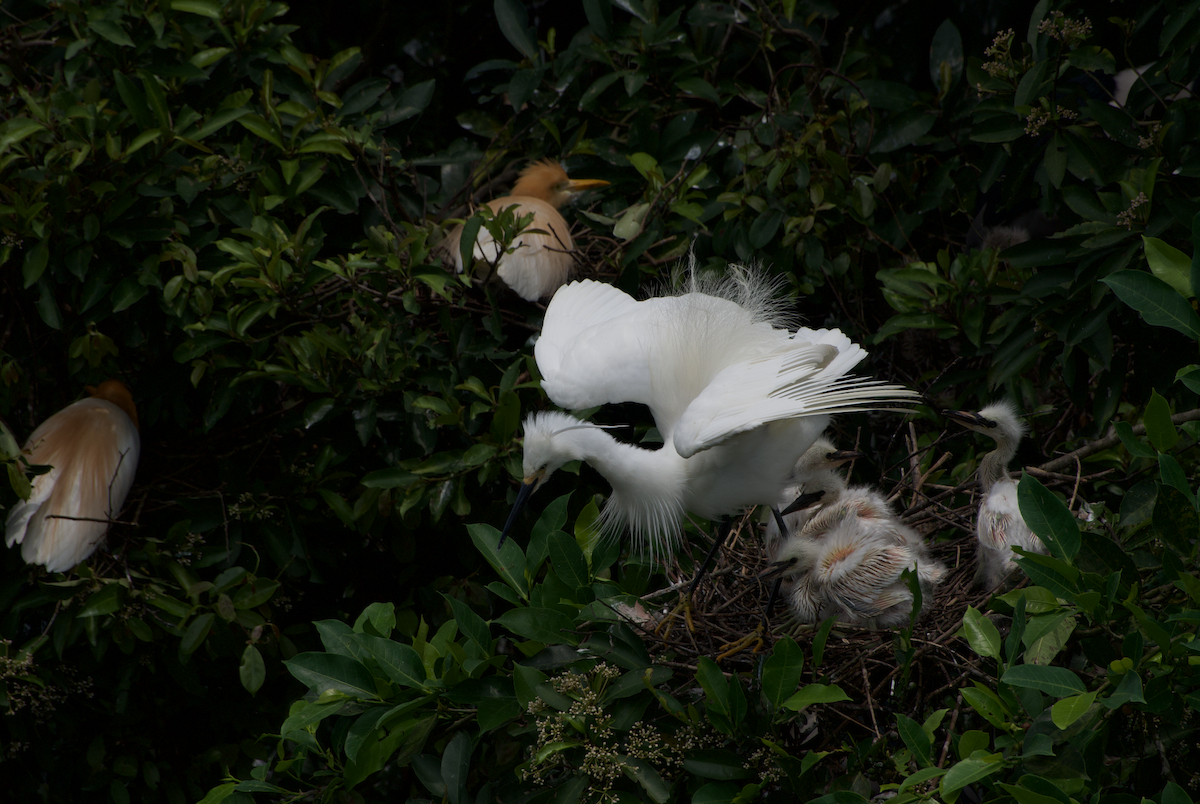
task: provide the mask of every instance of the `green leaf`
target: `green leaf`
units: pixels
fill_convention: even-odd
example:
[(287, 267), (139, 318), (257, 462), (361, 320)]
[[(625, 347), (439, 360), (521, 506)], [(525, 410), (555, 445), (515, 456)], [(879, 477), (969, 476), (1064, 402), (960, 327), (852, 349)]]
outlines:
[(494, 621), (516, 635), (532, 640), (549, 644), (578, 644), (579, 636), (571, 632), (573, 625), (572, 619), (555, 609), (534, 607), (523, 607), (508, 610)]
[(1095, 700), (1098, 692), (1093, 691), (1064, 698), (1054, 703), (1051, 709), (1051, 717), (1054, 724), (1059, 730), (1064, 730), (1087, 712)]
[(1138, 673), (1132, 670), (1125, 673), (1113, 694), (1102, 701), (1103, 705), (1110, 710), (1116, 709), (1127, 703), (1146, 703), (1143, 692), (1142, 682)]
[(899, 113), (889, 118), (878, 132), (870, 148), (871, 153), (888, 153), (911, 145), (930, 131), (937, 120), (937, 115), (922, 110), (915, 109)]
[(494, 11), (500, 28), (506, 39), (527, 59), (534, 60), (538, 54), (538, 46), (536, 38), (529, 27), (527, 10), (521, 0), (494, 0)]
[(728, 734), (732, 731), (729, 683), (717, 664), (707, 656), (700, 658), (695, 676), (706, 695), (706, 713), (710, 721), (721, 731)]
[(1155, 448), (1160, 452), (1167, 453), (1178, 441), (1181, 436), (1171, 420), (1170, 410), (1167, 402), (1156, 390), (1152, 390), (1152, 396), (1147, 405), (1144, 420), (1147, 435)]
[[(1183, 557), (1189, 557), (1195, 549), (1195, 540), (1200, 534), (1200, 516), (1196, 512), (1194, 499), (1190, 492), (1180, 491), (1174, 483), (1159, 487), (1151, 519), (1154, 531), (1164, 542)], [(1172, 465), (1175, 471), (1170, 474), (1182, 475), (1182, 471), (1176, 461), (1169, 455), (1161, 456), (1162, 471)], [(1176, 482), (1186, 487), (1186, 481), (1177, 478)]]
[(173, 10), (188, 12), (204, 16), (214, 20), (219, 20), (221, 17), (221, 5), (215, 0), (171, 0), (170, 7)]
[(765, 660), (762, 677), (762, 691), (773, 708), (779, 708), (795, 691), (801, 679), (804, 661), (803, 651), (790, 636), (785, 636), (775, 644), (771, 656)]
[(1146, 258), (1153, 275), (1187, 298), (1192, 298), (1194, 294), (1190, 278), (1192, 259), (1183, 252), (1159, 239), (1142, 236)]
[(708, 82), (702, 78), (698, 77), (689, 77), (676, 82), (676, 86), (682, 91), (687, 94), (695, 96), (719, 105), (720, 99), (716, 89)]
[(365, 648), (390, 680), (405, 687), (421, 689), (425, 688), (427, 677), (425, 668), (420, 656), (412, 646), (392, 640), (363, 633), (356, 635), (356, 640)]
[[(709, 782), (700, 787), (693, 795), (690, 800), (691, 804), (733, 804), (741, 790), (742, 786), (734, 782)], [(684, 766), (687, 770), (687, 760), (685, 759)]]
[(571, 589), (580, 589), (588, 587), (590, 581), (587, 564), (587, 560), (575, 539), (559, 530), (549, 534), (549, 553), (557, 576)]
[(237, 122), (249, 131), (264, 140), (271, 143), (281, 150), (285, 150), (282, 140), (275, 126), (256, 114), (247, 114), (238, 118)]
[(770, 209), (756, 218), (750, 227), (748, 238), (751, 246), (756, 249), (763, 249), (772, 241), (785, 217), (782, 211), (774, 209)]
[(621, 77), (620, 73), (613, 72), (600, 77), (585, 91), (580, 100), (579, 105), (580, 109), (588, 108), (604, 91)]
[(897, 794), (902, 793), (909, 788), (935, 778), (941, 777), (947, 773), (947, 769), (933, 767), (929, 767), (918, 771), (906, 777), (897, 789)]
[(1073, 672), (1065, 668), (1024, 664), (1011, 667), (1003, 674), (1001, 681), (1012, 686), (1035, 689), (1052, 696), (1060, 698), (1085, 693), (1086, 689), (1079, 677)]
[(45, 125), (37, 121), (22, 117), (15, 117), (0, 126), (0, 153), (8, 153), (12, 146), (37, 132), (45, 129)]
[(914, 758), (920, 767), (928, 767), (931, 763), (932, 741), (920, 724), (904, 715), (897, 713), (897, 726), (900, 737), (912, 753)]
[(621, 764), (622, 770), (627, 777), (637, 782), (655, 804), (664, 804), (669, 800), (671, 789), (654, 767), (646, 761), (629, 757), (624, 757)]
[(443, 593), (443, 596), (449, 604), (460, 631), (469, 639), (473, 641), (486, 654), (491, 654), (491, 639), (489, 627), (482, 617), (463, 601)]
[(29, 288), (40, 279), (48, 263), (49, 253), (47, 240), (42, 240), (26, 252), (23, 265), (23, 272), (24, 288)]
[(851, 699), (838, 685), (826, 685), (815, 683), (807, 685), (785, 701), (782, 705), (786, 708), (799, 711), (808, 706), (819, 703), (831, 703)]
[(963, 788), (1004, 768), (1003, 756), (1000, 752), (982, 757), (973, 757), (962, 760), (956, 764), (942, 777), (940, 788), (943, 796)]
[(117, 23), (110, 20), (98, 19), (88, 23), (89, 29), (102, 37), (112, 43), (124, 47), (133, 47), (136, 45), (123, 28)]
[(1174, 782), (1168, 781), (1162, 792), (1161, 804), (1193, 804), (1193, 801), (1184, 788)]
[(1011, 713), (996, 693), (978, 682), (973, 682), (974, 687), (965, 687), (961, 691), (964, 698), (986, 721), (999, 728), (1006, 728)]
[(1114, 428), (1124, 446), (1134, 457), (1153, 458), (1157, 456), (1157, 451), (1139, 439), (1133, 432), (1132, 426), (1127, 422), (1115, 422)]
[(941, 23), (934, 34), (930, 49), (930, 60), (929, 64), (930, 76), (940, 95), (949, 90), (949, 85), (943, 86), (944, 78), (949, 78), (950, 85), (960, 76), (964, 68), (963, 48), (961, 35), (954, 23), (947, 19)]
[[(364, 476), (361, 482), (364, 487), (371, 488), (385, 489), (396, 488), (408, 488), (420, 480), (419, 476), (411, 472), (397, 468), (389, 468), (370, 472)], [(332, 408), (333, 404), (332, 400), (317, 400), (324, 405), (325, 412)], [(306, 420), (309, 413), (306, 409)]]
[(1018, 487), (1018, 499), (1021, 515), (1029, 527), (1047, 546), (1051, 554), (1062, 561), (1069, 562), (1078, 554), (1081, 540), (1078, 523), (1067, 507), (1035, 478), (1023, 472)]
[(526, 557), (519, 546), (510, 538), (501, 548), (497, 549), (500, 533), (496, 528), (485, 524), (473, 523), (466, 526), (475, 546), (505, 582), (525, 600), (529, 599), (528, 594), (529, 586), (525, 576)]
[(255, 695), (265, 681), (265, 663), (256, 645), (247, 645), (243, 652), (239, 669), (239, 678), (242, 685), (251, 695)]
[(473, 748), (471, 739), (465, 731), (459, 731), (449, 742), (444, 750), (441, 765), (441, 774), (446, 787), (450, 804), (464, 804), (467, 800), (467, 779), (470, 768), (470, 759)]
[(283, 662), (291, 674), (319, 695), (332, 690), (362, 699), (373, 699), (378, 698), (374, 678), (363, 664), (349, 657), (317, 652), (305, 652)]
[(81, 610), (75, 616), (80, 619), (96, 617), (114, 613), (121, 608), (122, 586), (117, 583), (110, 583), (88, 597)]
[(998, 630), (994, 624), (980, 612), (972, 606), (968, 607), (964, 614), (963, 625), (968, 642), (973, 650), (979, 655), (991, 658), (996, 658), (1000, 657), (1001, 639)]
[(192, 620), (184, 634), (180, 644), (180, 651), (185, 655), (190, 655), (204, 642), (211, 628), (215, 615), (210, 612), (199, 616)]
[(683, 762), (684, 770), (702, 778), (724, 781), (746, 778), (753, 775), (751, 771), (745, 767), (745, 757), (732, 751), (717, 749), (698, 749), (688, 753)]
[(1194, 340), (1200, 340), (1200, 318), (1184, 297), (1160, 279), (1148, 274), (1131, 270), (1120, 270), (1101, 280), (1104, 284), (1108, 285), (1123, 302), (1138, 312), (1147, 323), (1156, 326), (1169, 327)]

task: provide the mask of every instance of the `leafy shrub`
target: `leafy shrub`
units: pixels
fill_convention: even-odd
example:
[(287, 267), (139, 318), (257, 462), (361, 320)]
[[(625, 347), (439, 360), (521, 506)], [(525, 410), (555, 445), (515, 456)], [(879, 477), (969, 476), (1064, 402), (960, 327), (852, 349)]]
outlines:
[[(923, 18), (920, 70), (882, 51), (887, 24), (862, 37), (864, 14), (803, 2), (740, 4), (582, 1), (588, 26), (576, 32), (539, 31), (520, 0), (491, 5), (515, 60), (489, 60), (465, 71), (465, 98), (436, 85), (363, 76), (356, 48), (319, 58), (297, 48), (282, 4), (252, 0), (14, 6), (10, 56), (0, 68), (0, 263), (6, 264), (0, 410), (19, 436), (74, 398), (83, 384), (118, 375), (135, 389), (146, 444), (138, 483), (109, 546), (75, 574), (48, 578), (6, 551), (0, 597), (6, 781), (13, 790), (59, 800), (395, 800), (861, 800), (889, 790), (900, 800), (978, 796), (1034, 804), (1133, 794), (1173, 804), (1194, 795), (1196, 578), (1195, 407), (1194, 202), (1193, 99), (1176, 94), (1195, 74), (1196, 9), (1113, 7), (1106, 22), (1036, 7), (1027, 30), (975, 49), (967, 25)], [(527, 542), (494, 546), (519, 462), (521, 412), (545, 405), (527, 342), (541, 315), (486, 281), (447, 272), (434, 252), (449, 226), (508, 180), (529, 156), (562, 156), (572, 173), (613, 182), (589, 207), (573, 210), (583, 273), (635, 289), (658, 280), (690, 251), (705, 268), (756, 260), (786, 282), (809, 326), (839, 326), (877, 349), (871, 373), (908, 381), (945, 406), (1007, 393), (1037, 412), (1038, 452), (1073, 451), (1021, 481), (1022, 510), (1051, 552), (1020, 559), (1031, 585), (997, 596), (942, 594), (952, 627), (871, 636), (821, 629), (776, 639), (769, 655), (718, 661), (634, 630), (616, 614), (675, 576), (593, 538), (598, 483), (586, 470), (556, 478)], [(838, 423), (846, 439), (859, 424), (864, 447), (914, 495), (941, 483), (938, 515), (969, 510), (970, 456), (937, 457), (938, 429), (927, 412), (910, 429), (911, 462), (892, 423), (862, 418)], [(1061, 231), (999, 252), (962, 248), (983, 205), (1004, 220), (1033, 205)], [(1115, 53), (1155, 55), (1121, 109), (1096, 90), (1128, 58)], [(28, 492), (16, 440), (0, 439), (9, 478), (3, 505)], [(970, 556), (969, 537), (945, 528), (937, 548)], [(483, 224), (510, 240), (515, 220)]]

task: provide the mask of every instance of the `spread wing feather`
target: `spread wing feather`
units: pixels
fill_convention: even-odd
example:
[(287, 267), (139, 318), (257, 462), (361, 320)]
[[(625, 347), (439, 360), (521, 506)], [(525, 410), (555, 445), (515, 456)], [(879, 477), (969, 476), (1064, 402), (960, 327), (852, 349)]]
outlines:
[(722, 370), (688, 406), (673, 434), (673, 443), (680, 455), (687, 457), (716, 445), (732, 436), (770, 422), (794, 417), (870, 410), (887, 401), (912, 400), (916, 394), (901, 387), (870, 379), (847, 376), (847, 372), (866, 356), (866, 352), (838, 330), (815, 330), (801, 329), (773, 354), (731, 365)]

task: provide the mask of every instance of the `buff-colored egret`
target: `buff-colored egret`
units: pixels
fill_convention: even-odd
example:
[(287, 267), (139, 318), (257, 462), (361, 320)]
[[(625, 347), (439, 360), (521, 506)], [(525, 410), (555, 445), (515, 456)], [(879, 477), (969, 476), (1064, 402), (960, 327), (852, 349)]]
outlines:
[[(838, 470), (853, 454), (835, 451), (830, 443), (821, 439), (798, 461), (793, 478), (807, 496), (820, 497), (816, 505), (767, 523), (768, 558), (773, 562), (766, 575), (778, 575), (785, 585), (785, 598), (797, 623), (812, 623), (835, 615), (840, 622), (876, 628), (890, 628), (908, 624), (913, 608), (912, 592), (901, 575), (907, 569), (913, 569), (921, 586), (923, 601), (928, 601), (934, 587), (945, 577), (945, 567), (931, 558), (924, 540), (914, 529), (902, 523), (881, 494), (866, 486), (850, 487)], [(780, 524), (787, 531), (780, 537)]]
[(1031, 552), (1046, 553), (1046, 547), (1031, 531), (1022, 517), (1019, 509), (1016, 483), (1008, 476), (1007, 467), (1014, 457), (1025, 429), (1012, 404), (1003, 400), (992, 403), (977, 412), (946, 410), (943, 415), (960, 424), (995, 440), (997, 447), (982, 459), (977, 470), (982, 497), (978, 513), (976, 529), (978, 548), (976, 580), (991, 588), (998, 586), (1016, 569), (1012, 547), (1019, 547)]
[[(486, 227), (480, 227), (473, 249), (473, 256), (495, 264), (497, 274), (517, 295), (530, 302), (551, 295), (568, 280), (573, 262), (572, 253), (574, 246), (567, 222), (558, 210), (577, 193), (589, 189), (609, 185), (605, 180), (572, 180), (560, 164), (550, 159), (531, 163), (522, 171), (510, 194), (487, 202), (487, 206), (495, 213), (511, 207), (518, 218), (532, 214), (532, 221), (510, 242), (511, 253), (502, 253), (501, 248)], [(443, 247), (448, 251), (459, 273), (464, 271), (460, 246), (464, 226), (460, 225), (449, 233)]]
[(524, 481), (502, 535), (502, 542), (530, 494), (566, 462), (579, 459), (593, 465), (614, 488), (601, 513), (602, 530), (609, 535), (629, 531), (638, 551), (661, 557), (677, 546), (685, 511), (713, 520), (750, 505), (778, 503), (797, 460), (825, 429), (831, 414), (878, 409), (890, 403), (912, 403), (918, 395), (902, 387), (847, 374), (867, 353), (838, 330), (785, 329), (774, 285), (763, 273), (732, 266), (728, 277), (705, 281), (692, 269), (681, 294), (638, 301), (614, 287), (589, 280), (563, 286), (549, 304), (535, 354), (547, 396), (564, 409), (582, 409), (620, 401), (648, 405), (664, 444), (656, 451), (617, 441), (607, 430), (560, 412), (536, 412), (525, 419)]
[(67, 571), (91, 555), (103, 541), (110, 523), (119, 514), (133, 482), (140, 451), (137, 411), (128, 388), (119, 381), (109, 379), (96, 388), (87, 387), (91, 396), (71, 404), (44, 421), (29, 438), (23, 450), (30, 465), (49, 465), (51, 471), (33, 478), (30, 499), (15, 504), (6, 521), (6, 545), (22, 544), (22, 558), (29, 564), (44, 564), (49, 572)]

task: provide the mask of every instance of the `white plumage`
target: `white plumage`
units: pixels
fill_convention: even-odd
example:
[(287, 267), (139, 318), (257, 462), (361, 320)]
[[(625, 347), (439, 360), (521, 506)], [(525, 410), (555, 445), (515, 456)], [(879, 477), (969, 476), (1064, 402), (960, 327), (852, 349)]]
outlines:
[(117, 516), (131, 487), (141, 451), (136, 409), (126, 386), (112, 379), (90, 391), (94, 396), (73, 403), (44, 421), (31, 435), (23, 450), (31, 465), (51, 465), (51, 471), (33, 478), (30, 499), (16, 503), (6, 520), (6, 545), (21, 544), (25, 562), (43, 564), (52, 572), (67, 571), (89, 556), (102, 543), (110, 522)]
[(784, 595), (797, 623), (813, 623), (834, 615), (842, 622), (876, 628), (898, 627), (908, 624), (913, 608), (912, 592), (901, 576), (906, 568), (916, 571), (924, 604), (931, 599), (933, 589), (945, 575), (944, 567), (930, 557), (923, 537), (901, 522), (881, 495), (867, 486), (849, 487), (837, 468), (846, 460), (830, 443), (821, 438), (801, 457), (794, 472), (795, 493), (823, 492), (820, 503), (784, 517), (788, 533), (781, 537), (776, 522), (767, 524), (767, 554), (773, 564), (771, 574), (780, 574), (784, 581)]
[(550, 303), (535, 353), (546, 393), (559, 406), (573, 410), (624, 401), (648, 405), (665, 444), (654, 451), (618, 442), (608, 432), (563, 413), (542, 412), (525, 420), (524, 485), (504, 533), (531, 491), (568, 460), (589, 462), (612, 484), (613, 492), (602, 512), (602, 523), (609, 533), (629, 529), (640, 550), (659, 555), (674, 546), (685, 511), (712, 519), (750, 505), (778, 503), (796, 462), (825, 428), (832, 413), (877, 409), (886, 402), (911, 402), (916, 395), (905, 388), (847, 374), (867, 353), (838, 330), (783, 329), (770, 282), (763, 275), (735, 267), (724, 281), (704, 283), (691, 274), (684, 294), (637, 301), (612, 286), (587, 280), (562, 287)]
[(1024, 429), (1012, 404), (1006, 401), (997, 401), (977, 412), (961, 411), (943, 411), (943, 415), (972, 430), (985, 434), (996, 441), (998, 447), (983, 458), (978, 469), (978, 478), (983, 497), (979, 507), (976, 530), (978, 545), (976, 580), (991, 588), (998, 586), (1016, 569), (1012, 547), (1019, 547), (1031, 552), (1046, 553), (1046, 547), (1030, 530), (1020, 513), (1017, 496), (1017, 484), (1008, 476), (1007, 466), (1015, 456)]

